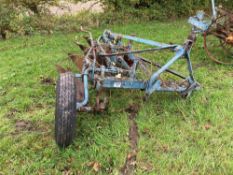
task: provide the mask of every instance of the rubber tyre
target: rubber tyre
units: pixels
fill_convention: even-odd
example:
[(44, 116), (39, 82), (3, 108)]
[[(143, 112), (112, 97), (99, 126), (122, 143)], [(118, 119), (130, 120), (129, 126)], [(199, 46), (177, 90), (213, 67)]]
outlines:
[(74, 74), (70, 72), (68, 72), (60, 75), (58, 81), (57, 80), (56, 95), (56, 100), (55, 121), (55, 140), (59, 147), (64, 148), (70, 145), (72, 142), (75, 136), (76, 126), (76, 96), (76, 87)]

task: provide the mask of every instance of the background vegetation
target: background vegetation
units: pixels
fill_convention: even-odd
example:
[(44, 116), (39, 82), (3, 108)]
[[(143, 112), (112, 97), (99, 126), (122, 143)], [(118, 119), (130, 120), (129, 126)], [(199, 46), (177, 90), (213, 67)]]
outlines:
[[(210, 9), (210, 0), (138, 0), (99, 0), (103, 5), (104, 9), (104, 13), (94, 15), (86, 11), (74, 16), (64, 16), (60, 17), (52, 16), (47, 8), (51, 5), (58, 4), (59, 0), (15, 0), (17, 1), (9, 0), (0, 0), (0, 36), (4, 39), (11, 37), (12, 34), (29, 35), (36, 32), (51, 33), (54, 31), (61, 31), (66, 32), (77, 31), (80, 25), (89, 26), (99, 26), (107, 24), (121, 24), (131, 21), (137, 22), (141, 20), (145, 21), (158, 20), (168, 20), (186, 17), (195, 13), (195, 11), (201, 9), (209, 11)], [(219, 0), (217, 3), (228, 8), (233, 8), (233, 1), (229, 0)], [(76, 1), (86, 1), (84, 0), (73, 0)]]

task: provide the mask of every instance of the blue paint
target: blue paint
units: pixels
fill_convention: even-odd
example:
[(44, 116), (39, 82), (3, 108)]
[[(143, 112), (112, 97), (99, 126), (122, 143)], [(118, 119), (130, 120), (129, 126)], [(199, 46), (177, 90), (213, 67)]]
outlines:
[(203, 32), (207, 30), (209, 28), (209, 24), (203, 21), (201, 21), (196, 17), (190, 17), (188, 21), (190, 24)]
[[(87, 104), (89, 100), (88, 84), (88, 76), (89, 70), (86, 70), (85, 74), (81, 75), (82, 76), (83, 76), (84, 90), (84, 98), (82, 102), (77, 102), (76, 104), (76, 108), (79, 109)], [(79, 77), (80, 75), (75, 75)]]
[[(208, 24), (201, 21), (205, 15), (203, 13), (199, 12), (196, 17), (190, 18), (189, 22), (194, 26), (192, 32), (189, 36), (185, 43), (182, 45), (175, 44), (175, 45), (166, 44), (146, 39), (125, 35), (113, 33), (107, 29), (96, 43), (98, 44), (92, 47), (88, 52), (84, 60), (86, 60), (83, 67), (82, 75), (77, 75), (78, 79), (82, 76), (84, 84), (84, 97), (83, 101), (77, 103), (77, 108), (79, 109), (87, 104), (89, 100), (88, 83), (88, 79), (94, 83), (96, 90), (101, 90), (102, 88), (109, 89), (126, 89), (143, 90), (148, 96), (155, 92), (177, 92), (183, 95), (190, 94), (192, 91), (197, 89), (198, 85), (194, 78), (193, 74), (193, 70), (190, 57), (190, 54), (192, 47), (196, 40), (196, 35), (197, 31), (204, 31), (208, 29)], [(132, 46), (130, 42), (126, 48), (123, 44), (122, 39), (126, 39), (132, 41), (152, 46), (158, 48), (157, 52), (158, 51), (164, 50), (165, 47), (169, 51), (174, 52), (174, 56), (157, 70), (157, 71), (153, 73), (149, 79), (143, 81), (137, 80), (136, 73), (137, 66), (139, 63), (140, 58), (132, 51)], [(160, 75), (167, 71), (174, 63), (181, 59), (186, 59), (187, 65), (187, 69), (190, 75), (185, 79), (189, 84), (189, 86), (180, 85), (175, 83), (169, 84), (164, 83), (159, 79)], [(107, 65), (101, 65), (101, 67), (96, 67), (95, 60), (90, 64), (88, 57), (92, 54), (99, 56), (106, 60)], [(99, 43), (103, 43), (107, 45), (110, 49), (110, 51), (113, 55), (109, 54), (109, 57), (100, 54), (102, 53), (106, 54), (103, 48), (98, 49), (101, 51), (94, 53), (94, 47), (98, 47)], [(132, 65), (130, 65), (122, 58), (127, 57), (131, 62), (132, 60)], [(126, 53), (125, 55), (119, 55), (119, 51)], [(115, 54), (116, 52), (116, 56), (112, 56)], [(124, 79), (121, 78), (123, 75)], [(123, 61), (118, 61), (121, 59)], [(173, 75), (179, 76), (175, 74)]]
[(101, 82), (101, 86), (104, 88), (108, 88), (123, 89), (132, 89), (145, 90), (147, 85), (146, 85), (147, 83), (143, 81), (124, 80), (114, 79), (106, 79)]

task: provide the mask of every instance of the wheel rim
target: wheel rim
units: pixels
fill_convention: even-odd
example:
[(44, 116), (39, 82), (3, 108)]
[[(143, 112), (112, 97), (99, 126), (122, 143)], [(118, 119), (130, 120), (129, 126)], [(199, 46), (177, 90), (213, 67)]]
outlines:
[(233, 44), (231, 40), (227, 40), (232, 37), (233, 37), (233, 27), (230, 21), (230, 15), (225, 14), (221, 16), (215, 21), (213, 23), (207, 32), (204, 33), (204, 47), (210, 59), (219, 64), (232, 65), (233, 65)]

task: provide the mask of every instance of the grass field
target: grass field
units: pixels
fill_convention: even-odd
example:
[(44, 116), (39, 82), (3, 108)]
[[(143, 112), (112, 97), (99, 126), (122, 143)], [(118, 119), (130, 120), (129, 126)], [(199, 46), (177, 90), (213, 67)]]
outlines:
[[(229, 174), (233, 174), (233, 71), (232, 67), (217, 65), (208, 59), (202, 47), (202, 38), (199, 37), (191, 55), (197, 81), (201, 84), (202, 89), (196, 92), (187, 100), (182, 99), (179, 95), (172, 93), (154, 93), (147, 102), (142, 102), (143, 92), (127, 91), (112, 91), (110, 101), (109, 111), (103, 114), (78, 114), (77, 137), (74, 144), (65, 150), (59, 150), (54, 141), (54, 118), (55, 84), (58, 74), (55, 68), (55, 64), (70, 66), (73, 64), (67, 59), (67, 52), (79, 52), (73, 41), (81, 35), (73, 32), (73, 34), (55, 34), (51, 36), (42, 36), (22, 37), (0, 42), (0, 168), (0, 174), (81, 174), (85, 175), (92, 174), (118, 174), (124, 163), (129, 149), (128, 132), (128, 117), (123, 108), (134, 103), (139, 103), (141, 107), (136, 119), (139, 130), (139, 139), (136, 174)], [(177, 21), (168, 23), (161, 23), (157, 22), (125, 25), (126, 26), (111, 26), (105, 27), (117, 32), (130, 34), (134, 33), (138, 36), (163, 42), (183, 43), (191, 27), (184, 21)], [(104, 28), (92, 31), (96, 37), (102, 32)]]

